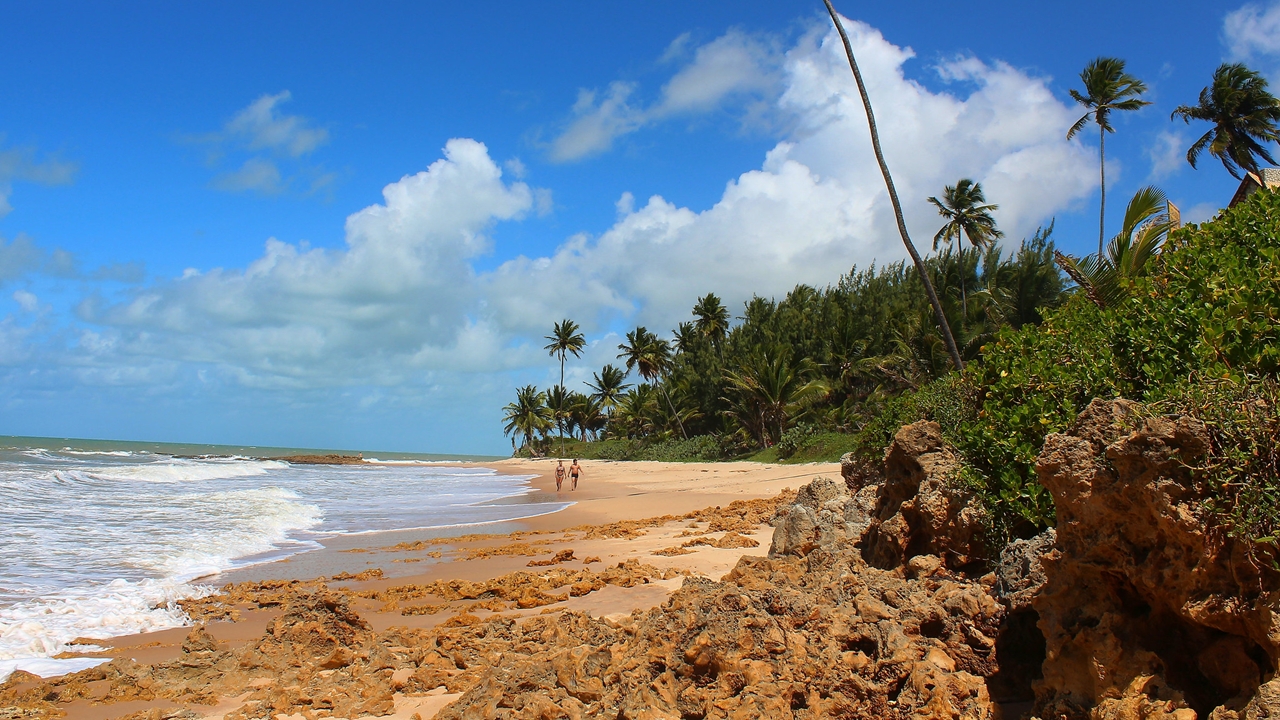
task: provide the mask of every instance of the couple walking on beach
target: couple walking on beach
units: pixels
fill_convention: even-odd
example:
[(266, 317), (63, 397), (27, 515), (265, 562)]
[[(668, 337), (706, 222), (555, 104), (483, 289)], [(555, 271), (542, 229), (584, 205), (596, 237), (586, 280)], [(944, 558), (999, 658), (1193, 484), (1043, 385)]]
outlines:
[[(581, 473), (581, 468), (577, 459), (574, 459), (570, 468), (568, 468), (568, 473), (571, 479), (571, 490), (575, 490)], [(565, 478), (566, 470), (563, 464), (563, 460), (559, 460), (555, 473), (556, 486), (558, 493), (562, 488), (562, 484)]]

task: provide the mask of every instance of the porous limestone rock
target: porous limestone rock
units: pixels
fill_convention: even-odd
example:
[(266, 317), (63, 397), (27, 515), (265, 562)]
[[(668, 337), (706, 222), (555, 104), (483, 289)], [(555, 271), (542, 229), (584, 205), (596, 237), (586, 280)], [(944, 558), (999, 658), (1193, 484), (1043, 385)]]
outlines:
[(804, 556), (818, 548), (833, 550), (845, 544), (857, 543), (870, 523), (870, 514), (878, 486), (868, 486), (851, 495), (845, 483), (820, 476), (801, 488), (792, 504), (780, 506), (774, 520), (775, 531), (769, 553), (771, 557), (790, 555)]
[(1187, 468), (1209, 448), (1205, 426), (1191, 418), (1143, 418), (1131, 402), (1095, 400), (1066, 433), (1049, 435), (1036, 464), (1039, 480), (1052, 494), (1057, 510), (1057, 536), (1053, 548), (1041, 557), (1046, 582), (1032, 601), (1047, 645), (1042, 681), (1036, 686), (1037, 710), (1043, 718), (1207, 718), (1223, 720), (1280, 716), (1280, 682), (1274, 679), (1280, 654), (1280, 574), (1250, 558), (1243, 544), (1220, 531), (1207, 531), (1209, 517), (1200, 487)]
[(1031, 602), (1047, 582), (1041, 559), (1053, 549), (1057, 537), (1055, 528), (1049, 528), (1035, 537), (1028, 539), (1017, 539), (1007, 544), (1001, 552), (999, 564), (996, 570), (996, 595), (1012, 611), (1021, 611), (1031, 607)]
[(973, 494), (958, 487), (954, 481), (960, 458), (943, 440), (940, 425), (931, 421), (921, 421), (901, 428), (885, 453), (882, 486), (864, 542), (863, 555), (871, 565), (886, 569), (900, 566), (916, 555), (937, 555), (949, 568), (958, 569), (972, 565), (983, 557), (982, 534), (986, 524), (986, 512)]

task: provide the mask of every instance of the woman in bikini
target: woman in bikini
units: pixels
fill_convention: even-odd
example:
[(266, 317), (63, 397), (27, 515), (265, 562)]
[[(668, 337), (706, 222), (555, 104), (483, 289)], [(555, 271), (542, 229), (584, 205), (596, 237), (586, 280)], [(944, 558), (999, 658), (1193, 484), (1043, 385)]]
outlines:
[(557, 492), (561, 491), (563, 481), (565, 477), (565, 468), (563, 465), (563, 460), (560, 460), (555, 471), (555, 477)]

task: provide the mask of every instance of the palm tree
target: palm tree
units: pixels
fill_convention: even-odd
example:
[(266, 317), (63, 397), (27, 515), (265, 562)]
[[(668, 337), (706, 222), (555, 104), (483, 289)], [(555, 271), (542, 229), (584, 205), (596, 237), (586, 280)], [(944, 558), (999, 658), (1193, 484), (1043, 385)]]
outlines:
[(552, 416), (545, 404), (545, 394), (538, 391), (534, 385), (528, 385), (517, 390), (517, 400), (504, 407), (504, 433), (514, 436), (520, 434), (524, 439), (523, 445), (527, 446), (532, 443), (534, 435), (546, 431), (552, 425)]
[(611, 408), (616, 406), (618, 399), (630, 385), (624, 383), (626, 372), (610, 364), (606, 364), (599, 373), (593, 374), (593, 380), (587, 383), (588, 387), (594, 391), (590, 396), (600, 401), (604, 408)]
[(826, 394), (829, 387), (822, 381), (810, 379), (815, 367), (807, 358), (794, 367), (788, 352), (775, 351), (765, 356), (755, 358), (737, 372), (731, 371), (727, 373), (734, 397), (728, 399), (731, 404), (730, 413), (765, 446), (775, 443), (787, 429), (789, 421), (806, 402)]
[(549, 411), (554, 419), (555, 424), (559, 432), (560, 440), (560, 456), (564, 455), (564, 421), (569, 417), (572, 404), (571, 394), (560, 384), (550, 389), (546, 394), (546, 403)]
[(1122, 231), (1110, 240), (1105, 257), (1088, 256), (1080, 261), (1055, 251), (1055, 261), (1076, 282), (1092, 301), (1100, 307), (1113, 306), (1122, 299), (1135, 279), (1146, 274), (1150, 262), (1159, 252), (1172, 227), (1167, 211), (1167, 199), (1163, 191), (1152, 185), (1141, 189), (1134, 195), (1127, 206)]
[(942, 307), (924, 264), (909, 236), (900, 202), (881, 148), (873, 110), (847, 34), (830, 0), (823, 0), (843, 43), (861, 98), (867, 116), (873, 148), (893, 207), (899, 233), (925, 289), (953, 365), (957, 371), (963, 371), (964, 364)]
[(1263, 144), (1280, 140), (1277, 124), (1280, 119), (1280, 102), (1269, 92), (1267, 80), (1242, 64), (1221, 64), (1214, 73), (1212, 85), (1201, 90), (1198, 106), (1178, 106), (1170, 117), (1181, 117), (1188, 125), (1192, 119), (1208, 121), (1215, 126), (1193, 143), (1187, 154), (1188, 162), (1195, 168), (1199, 154), (1207, 148), (1237, 180), (1242, 178), (1241, 171), (1258, 173), (1258, 156), (1273, 165), (1277, 164)]
[(681, 322), (673, 333), (675, 339), (674, 344), (676, 353), (680, 354), (690, 352), (695, 345), (699, 336), (696, 330), (694, 323), (688, 322)]
[(1126, 62), (1117, 58), (1099, 57), (1089, 63), (1079, 75), (1084, 87), (1084, 94), (1072, 88), (1069, 93), (1075, 101), (1088, 110), (1070, 129), (1065, 137), (1069, 140), (1074, 137), (1092, 117), (1099, 127), (1100, 143), (1099, 147), (1101, 192), (1099, 234), (1099, 257), (1103, 252), (1105, 205), (1105, 132), (1115, 132), (1110, 122), (1110, 115), (1113, 110), (1130, 111), (1139, 109), (1151, 103), (1137, 98), (1148, 89), (1143, 82), (1124, 72)]
[(544, 347), (552, 357), (558, 356), (560, 361), (560, 385), (564, 386), (564, 366), (567, 353), (571, 353), (576, 357), (580, 357), (581, 353), (585, 346), (585, 340), (576, 323), (569, 318), (554, 324), (553, 334), (544, 337), (551, 342)]
[[(997, 227), (990, 213), (998, 209), (998, 205), (986, 203), (981, 184), (964, 177), (954, 186), (944, 186), (943, 200), (931, 196), (927, 200), (936, 206), (940, 215), (948, 221), (934, 236), (933, 247), (936, 252), (940, 242), (954, 236), (958, 252), (963, 256), (962, 236), (966, 237), (975, 248), (987, 249), (1004, 234)], [(962, 305), (962, 323), (967, 313), (967, 298), (963, 271), (961, 277)]]
[[(637, 369), (643, 379), (651, 383), (669, 368), (671, 361), (670, 345), (642, 326), (627, 334), (626, 341), (618, 346), (621, 351), (617, 357), (626, 359), (626, 368), (628, 372), (633, 369)], [(680, 428), (682, 436), (688, 438), (679, 416), (664, 386), (663, 393)]]
[(715, 293), (708, 293), (697, 301), (693, 309), (693, 313), (696, 318), (695, 327), (699, 333), (710, 340), (723, 359), (722, 343), (727, 335), (730, 317), (729, 312)]

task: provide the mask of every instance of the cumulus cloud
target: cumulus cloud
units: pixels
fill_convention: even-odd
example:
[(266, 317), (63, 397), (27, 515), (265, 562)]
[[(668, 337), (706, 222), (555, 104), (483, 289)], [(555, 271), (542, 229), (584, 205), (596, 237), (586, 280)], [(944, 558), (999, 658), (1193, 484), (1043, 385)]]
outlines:
[(136, 291), (127, 302), (112, 304), (98, 297), (87, 299), (78, 310), (83, 319), (111, 330), (109, 351), (227, 365), (242, 382), (290, 385), (323, 384), (351, 378), (351, 371), (387, 384), (402, 379), (425, 348), (457, 348), (459, 353), (478, 345), (488, 351), (483, 328), (470, 330), (467, 315), (476, 301), (474, 275), (468, 261), (490, 248), (485, 231), (494, 221), (518, 218), (534, 207), (534, 192), (521, 182), (506, 184), (483, 144), (461, 139), (448, 142), (441, 161), (383, 188), (383, 202), (353, 214), (346, 221), (346, 247), (339, 250), (311, 249), (269, 238), (262, 256), (243, 270), (190, 271), (168, 282)]
[[(753, 118), (759, 114), (761, 102), (776, 96), (780, 73), (781, 53), (774, 42), (731, 29), (724, 35), (696, 49), (692, 60), (673, 75), (661, 89), (660, 98), (648, 105), (631, 103), (637, 87), (634, 83), (614, 82), (603, 92), (581, 89), (571, 112), (571, 118), (563, 132), (551, 143), (550, 156), (553, 161), (561, 162), (577, 160), (609, 150), (616, 139), (672, 117), (703, 114), (722, 108), (732, 97), (746, 98), (744, 118)], [(674, 40), (660, 59), (668, 63), (687, 52), (691, 37), (686, 33)]]
[(62, 185), (71, 183), (78, 170), (78, 164), (47, 157), (41, 161), (36, 160), (35, 150), (29, 148), (11, 148), (0, 151), (0, 218), (13, 211), (9, 201), (12, 191), (12, 186), (15, 181), (26, 181), (46, 185)]
[(1251, 2), (1225, 16), (1223, 27), (1223, 40), (1231, 55), (1238, 59), (1247, 59), (1259, 56), (1280, 54), (1280, 2), (1272, 2), (1266, 5)]
[(1158, 133), (1153, 143), (1147, 148), (1146, 153), (1151, 161), (1152, 167), (1149, 177), (1153, 180), (1161, 180), (1182, 169), (1186, 161), (1186, 149), (1189, 144), (1183, 132), (1165, 130)]
[[(905, 256), (866, 133), (866, 120), (837, 35), (815, 28), (790, 48), (778, 66), (776, 110), (794, 118), (791, 132), (754, 168), (729, 181), (718, 203), (699, 213), (655, 195), (641, 202), (627, 192), (616, 200), (617, 220), (603, 233), (573, 235), (547, 256), (507, 258), (490, 271), (476, 271), (474, 260), (490, 250), (489, 228), (545, 209), (547, 194), (518, 181), (519, 164), (507, 163), (507, 177), (479, 141), (455, 138), (428, 169), (385, 186), (382, 202), (352, 214), (346, 221), (346, 247), (326, 251), (269, 239), (261, 257), (245, 268), (199, 270), (129, 291), (124, 301), (95, 296), (82, 302), (78, 315), (95, 329), (79, 345), (98, 369), (124, 363), (170, 373), (172, 361), (212, 366), (231, 382), (255, 388), (305, 388), (410, 384), (420, 389), (452, 384), (493, 386), (491, 373), (545, 365), (541, 338), (551, 320), (572, 316), (589, 331), (595, 360), (610, 361), (614, 345), (599, 337), (632, 322), (663, 330), (686, 318), (695, 297), (713, 290), (735, 308), (754, 294), (781, 295), (800, 282), (824, 286), (855, 265), (892, 261)], [(861, 22), (846, 23), (877, 109), (883, 141), (914, 236), (922, 246), (942, 222), (923, 199), (963, 176), (982, 181), (1009, 238), (1024, 237), (1062, 208), (1085, 197), (1095, 186), (1092, 154), (1063, 138), (1074, 112), (1052, 96), (1045, 81), (1006, 65), (959, 58), (937, 68), (958, 92), (934, 93), (903, 75), (912, 54)], [(671, 93), (671, 107), (694, 107), (694, 97), (719, 98), (735, 83), (709, 87)], [(583, 113), (598, 111), (603, 103), (593, 97), (582, 102)], [(614, 97), (623, 107), (628, 91), (616, 90)]]

